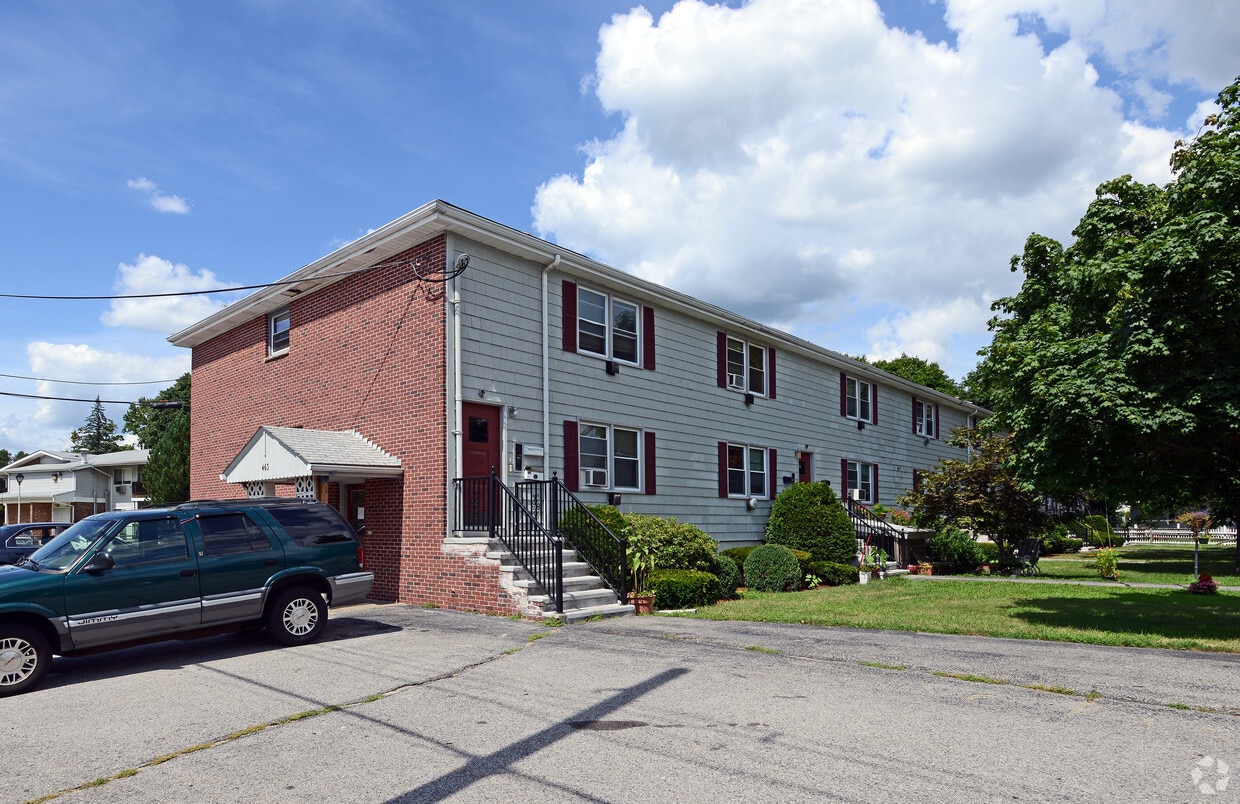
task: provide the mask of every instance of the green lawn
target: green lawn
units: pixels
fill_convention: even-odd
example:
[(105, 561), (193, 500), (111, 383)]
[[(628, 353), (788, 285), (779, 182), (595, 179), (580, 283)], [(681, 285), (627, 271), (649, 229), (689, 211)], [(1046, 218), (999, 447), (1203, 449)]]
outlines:
[(1194, 595), (1180, 589), (1133, 589), (1122, 586), (1086, 586), (1070, 584), (1026, 584), (1008, 581), (923, 581), (895, 578), (860, 586), (834, 587), (782, 594), (745, 591), (740, 599), (702, 608), (692, 616), (705, 619), (795, 623), (815, 625), (994, 636), (1110, 645), (1200, 650), (1240, 653), (1240, 594)]
[[(1193, 547), (1189, 545), (1165, 545), (1135, 545), (1118, 548), (1120, 580), (1130, 583), (1161, 583), (1186, 585), (1193, 580)], [(1092, 556), (1085, 554), (1044, 556), (1039, 562), (1042, 577), (1057, 579), (1099, 579), (1098, 570), (1092, 566)], [(1221, 586), (1240, 587), (1240, 576), (1233, 572), (1235, 549), (1232, 545), (1201, 545), (1198, 563), (1202, 572), (1211, 574)]]

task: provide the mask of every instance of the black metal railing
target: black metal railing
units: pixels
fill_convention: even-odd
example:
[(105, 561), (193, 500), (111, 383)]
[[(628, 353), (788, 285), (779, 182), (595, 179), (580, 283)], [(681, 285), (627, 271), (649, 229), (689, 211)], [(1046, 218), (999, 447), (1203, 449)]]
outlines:
[(527, 507), (526, 502), (537, 502), (526, 492), (524, 500), (501, 482), (493, 470), (489, 476), (462, 478), (453, 480), (456, 530), (468, 532), (486, 532), (489, 538), (501, 542), (554, 603), (556, 613), (563, 613), (563, 538), (544, 524), (547, 520)]
[(871, 549), (882, 549), (890, 560), (900, 567), (906, 566), (911, 559), (907, 546), (907, 540), (903, 533), (884, 520), (867, 507), (845, 496), (843, 501), (853, 524), (859, 552), (867, 546)]
[(515, 483), (516, 495), (528, 510), (542, 516), (548, 530), (562, 539), (565, 545), (575, 549), (582, 560), (624, 601), (628, 591), (628, 578), (626, 557), (627, 541), (613, 532), (553, 474), (551, 480), (526, 480)]

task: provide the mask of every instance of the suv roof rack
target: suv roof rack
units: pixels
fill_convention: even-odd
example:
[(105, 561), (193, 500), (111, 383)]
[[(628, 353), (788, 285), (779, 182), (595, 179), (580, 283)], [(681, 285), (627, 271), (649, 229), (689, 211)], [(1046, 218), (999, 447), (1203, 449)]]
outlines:
[(319, 501), (300, 498), (294, 498), (267, 496), (268, 497), (217, 499), (201, 499), (169, 504), (163, 507), (174, 510), (180, 510), (219, 506), (258, 505), (266, 506), (281, 505), (302, 505), (319, 503)]

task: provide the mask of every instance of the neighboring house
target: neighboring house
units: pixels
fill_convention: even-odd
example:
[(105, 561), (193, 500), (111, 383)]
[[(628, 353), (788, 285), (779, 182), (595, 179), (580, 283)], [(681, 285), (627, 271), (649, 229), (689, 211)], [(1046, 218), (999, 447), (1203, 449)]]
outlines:
[(626, 511), (674, 517), (700, 526), (724, 547), (760, 542), (774, 495), (791, 483), (825, 480), (852, 498), (889, 505), (942, 458), (963, 454), (945, 443), (950, 429), (974, 424), (979, 408), (437, 200), (426, 205), (168, 338), (192, 350), (191, 497), (276, 493), (318, 497), (338, 507), (356, 524), (363, 524), (367, 566), (377, 573), (372, 597), (505, 614), (523, 609), (519, 595), (497, 581), (500, 568), (477, 539), (461, 538), (465, 523), (455, 522), (454, 479), (496, 473), (504, 483), (556, 475), (586, 503), (613, 502)]
[(0, 469), (7, 481), (7, 490), (0, 494), (6, 524), (43, 521), (72, 522), (101, 511), (136, 508), (145, 503), (146, 493), (141, 483), (141, 472), (150, 452), (144, 448), (98, 455), (41, 449)]

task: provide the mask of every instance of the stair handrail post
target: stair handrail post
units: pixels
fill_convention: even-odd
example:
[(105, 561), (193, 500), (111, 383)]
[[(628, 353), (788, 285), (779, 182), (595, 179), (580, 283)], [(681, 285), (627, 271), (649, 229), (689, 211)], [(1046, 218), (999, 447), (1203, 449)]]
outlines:
[(487, 495), (488, 499), (488, 535), (491, 540), (496, 539), (497, 523), (496, 519), (499, 502), (498, 477), (495, 467), (492, 465), (489, 478)]
[(548, 529), (552, 536), (552, 545), (554, 552), (554, 563), (556, 594), (555, 598), (556, 612), (561, 614), (564, 612), (563, 601), (563, 539), (559, 526), (559, 496), (557, 492), (558, 477), (556, 472), (553, 472), (552, 482), (548, 490), (550, 499), (549, 504), (549, 514), (551, 518)]

